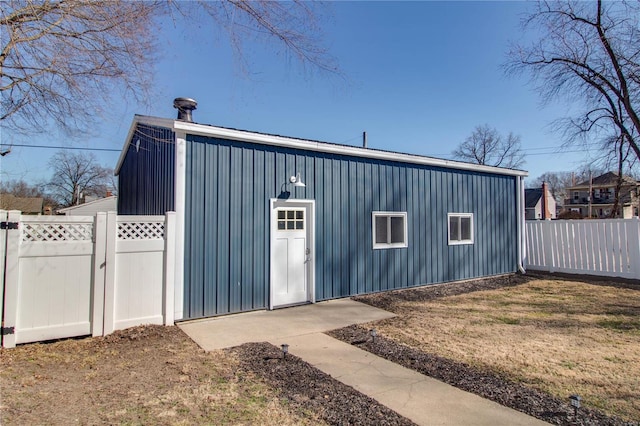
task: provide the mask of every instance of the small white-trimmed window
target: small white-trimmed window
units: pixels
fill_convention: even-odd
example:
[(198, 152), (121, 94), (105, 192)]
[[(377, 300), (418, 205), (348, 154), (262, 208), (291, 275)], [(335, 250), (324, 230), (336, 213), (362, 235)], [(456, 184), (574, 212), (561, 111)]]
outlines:
[(373, 212), (372, 219), (373, 249), (399, 248), (408, 247), (407, 234), (407, 212)]
[(448, 213), (448, 245), (474, 244), (473, 220), (473, 213)]

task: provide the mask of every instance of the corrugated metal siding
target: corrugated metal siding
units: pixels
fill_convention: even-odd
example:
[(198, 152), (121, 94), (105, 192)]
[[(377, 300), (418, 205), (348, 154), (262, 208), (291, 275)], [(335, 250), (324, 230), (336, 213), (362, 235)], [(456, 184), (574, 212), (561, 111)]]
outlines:
[[(119, 172), (118, 187), (118, 214), (133, 215), (156, 215), (175, 210), (174, 196), (175, 192), (175, 141), (174, 132), (169, 129), (138, 124)], [(137, 148), (137, 141), (141, 141)]]
[[(291, 175), (300, 172), (307, 188), (287, 187), (294, 199), (316, 199), (316, 300), (513, 272), (516, 268), (516, 177), (493, 175), (281, 148), (188, 135), (187, 144), (186, 258), (185, 269), (185, 318), (194, 318), (269, 307), (269, 199), (279, 197), (283, 185)], [(407, 211), (409, 247), (401, 249), (372, 250), (372, 211)], [(475, 245), (447, 245), (447, 216), (449, 212), (474, 213)]]

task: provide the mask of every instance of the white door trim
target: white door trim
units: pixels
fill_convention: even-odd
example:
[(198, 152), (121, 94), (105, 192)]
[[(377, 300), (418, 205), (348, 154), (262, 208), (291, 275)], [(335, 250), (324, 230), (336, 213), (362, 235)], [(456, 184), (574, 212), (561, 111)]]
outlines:
[(304, 207), (308, 208), (308, 213), (305, 220), (305, 227), (307, 230), (308, 246), (310, 250), (307, 266), (307, 302), (315, 303), (315, 222), (315, 200), (301, 199), (272, 199), (270, 201), (269, 219), (270, 223), (270, 262), (269, 299), (269, 309), (274, 309), (274, 244), (276, 232), (277, 221), (273, 220), (273, 212), (276, 207)]

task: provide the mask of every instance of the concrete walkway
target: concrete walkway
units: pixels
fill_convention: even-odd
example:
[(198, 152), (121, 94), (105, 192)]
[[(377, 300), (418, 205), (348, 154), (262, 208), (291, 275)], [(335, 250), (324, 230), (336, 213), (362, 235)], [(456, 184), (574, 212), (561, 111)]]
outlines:
[(534, 418), (403, 367), (323, 334), (323, 332), (342, 327), (393, 317), (391, 313), (347, 299), (340, 299), (309, 305), (272, 311), (260, 311), (182, 323), (178, 326), (205, 350), (221, 349), (246, 343), (267, 341), (277, 346), (283, 343), (290, 344), (289, 351), (327, 374), (376, 400), (420, 425), (523, 425), (546, 425), (546, 423)]

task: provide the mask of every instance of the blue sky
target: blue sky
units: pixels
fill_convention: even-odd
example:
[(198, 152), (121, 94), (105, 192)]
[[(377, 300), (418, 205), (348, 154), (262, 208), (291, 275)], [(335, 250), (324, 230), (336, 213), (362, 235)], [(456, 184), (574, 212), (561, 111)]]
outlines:
[[(180, 27), (166, 26), (161, 36), (164, 51), (155, 71), (156, 77), (151, 106), (140, 105), (125, 97), (109, 105), (101, 127), (91, 138), (71, 139), (54, 133), (21, 139), (2, 129), (2, 143), (24, 143), (53, 146), (73, 146), (121, 149), (134, 113), (175, 118), (172, 99), (182, 96), (195, 98), (199, 103), (193, 117), (196, 122), (337, 143), (360, 145), (362, 131), (367, 131), (369, 147), (452, 159), (451, 151), (469, 135), (477, 125), (488, 124), (504, 134), (512, 132), (520, 136), (527, 156), (524, 168), (534, 178), (546, 171), (573, 170), (597, 157), (597, 152), (574, 148), (564, 155), (556, 152), (563, 139), (548, 127), (552, 121), (564, 116), (569, 107), (558, 102), (543, 106), (525, 77), (506, 77), (501, 69), (510, 43), (521, 40), (520, 18), (532, 4), (522, 2), (331, 2), (328, 6), (330, 14), (323, 22), (326, 45), (341, 67), (346, 79), (304, 71), (290, 58), (278, 51), (254, 44), (247, 45), (248, 72), (241, 69), (223, 37), (195, 39)], [(30, 182), (44, 181), (52, 175), (46, 163), (57, 150), (14, 147), (12, 153), (0, 159), (1, 179), (24, 179)], [(101, 164), (114, 168), (119, 152), (94, 152)]]

